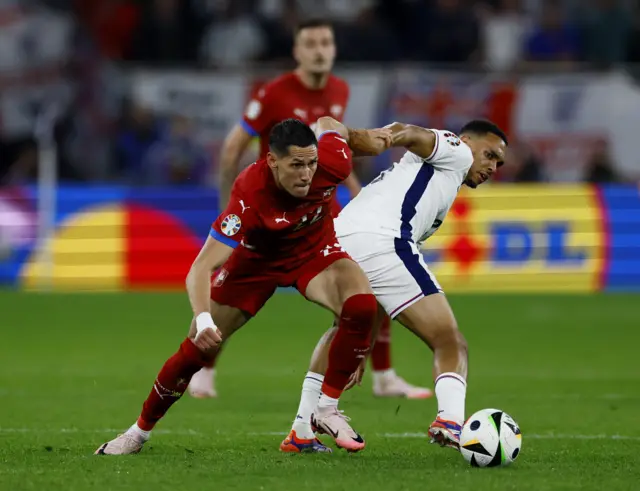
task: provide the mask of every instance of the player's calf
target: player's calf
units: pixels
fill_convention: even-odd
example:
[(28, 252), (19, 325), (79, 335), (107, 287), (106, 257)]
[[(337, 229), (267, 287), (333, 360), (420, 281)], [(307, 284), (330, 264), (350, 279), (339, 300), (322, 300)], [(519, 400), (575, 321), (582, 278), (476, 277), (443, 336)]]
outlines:
[(358, 294), (348, 298), (344, 303), (340, 317), (338, 329), (330, 345), (328, 365), (322, 389), (324, 395), (337, 400), (348, 383), (351, 376), (357, 369), (361, 362), (366, 358), (370, 345), (371, 330), (377, 317), (377, 302), (373, 294)]
[[(433, 372), (435, 380), (435, 392), (438, 403), (438, 420), (445, 421), (455, 425), (461, 426), (464, 421), (468, 351), (466, 340), (459, 330), (454, 316), (446, 299), (443, 294), (438, 293), (423, 298), (402, 312), (397, 318), (401, 323), (411, 330), (428, 344), (434, 352), (434, 361)], [(441, 433), (437, 428), (435, 433)]]
[(177, 352), (168, 359), (161, 369), (143, 406), (142, 411), (137, 421), (122, 435), (113, 440), (102, 445), (95, 454), (129, 454), (139, 452), (145, 442), (149, 439), (151, 431), (159, 420), (163, 417), (173, 404), (181, 398), (187, 387), (191, 378), (207, 361), (207, 355), (198, 349), (190, 339), (186, 338), (181, 344)]
[[(226, 339), (247, 321), (248, 316), (240, 310), (212, 303), (212, 312), (216, 316), (218, 333), (210, 329), (204, 331), (197, 329), (195, 320), (192, 320), (189, 336), (181, 344), (177, 352), (166, 361), (158, 374), (151, 390), (143, 405), (142, 411), (136, 422), (122, 435), (113, 440), (102, 445), (96, 453), (101, 454), (126, 454), (139, 452), (143, 445), (149, 438), (152, 430), (160, 419), (165, 415), (172, 405), (180, 399), (186, 390), (194, 374), (199, 371), (202, 367), (210, 365), (212, 356), (216, 348), (207, 350), (202, 347), (215, 345), (215, 339), (220, 340), (220, 333)], [(205, 343), (199, 336), (200, 332), (206, 332), (208, 339)]]
[(321, 431), (332, 436), (338, 446), (352, 452), (357, 452), (364, 448), (365, 442), (361, 435), (354, 430), (348, 422), (349, 418), (337, 409), (339, 398), (352, 375), (366, 356), (370, 346), (371, 331), (377, 316), (377, 302), (373, 294), (358, 294), (348, 298), (344, 303), (340, 317), (338, 329), (331, 343), (329, 354), (328, 368), (322, 386), (322, 393), (312, 419), (312, 424)]

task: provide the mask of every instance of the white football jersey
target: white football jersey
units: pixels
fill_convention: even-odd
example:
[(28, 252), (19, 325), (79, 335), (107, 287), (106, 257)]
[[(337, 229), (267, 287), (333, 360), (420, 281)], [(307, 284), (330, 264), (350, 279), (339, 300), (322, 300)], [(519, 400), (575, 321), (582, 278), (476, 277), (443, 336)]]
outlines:
[(336, 235), (341, 237), (356, 233), (371, 233), (385, 235), (412, 241), (419, 244), (435, 233), (444, 220), (473, 162), (472, 152), (469, 147), (450, 131), (432, 130), (437, 136), (433, 152), (426, 160), (411, 152), (406, 152), (402, 158), (389, 169), (384, 171), (358, 194), (341, 212), (335, 223)]

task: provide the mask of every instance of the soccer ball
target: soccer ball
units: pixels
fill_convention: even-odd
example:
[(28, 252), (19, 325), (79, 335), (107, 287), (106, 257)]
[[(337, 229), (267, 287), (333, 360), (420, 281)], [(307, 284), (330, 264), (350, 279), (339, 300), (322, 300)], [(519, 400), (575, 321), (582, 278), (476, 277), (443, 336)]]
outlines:
[(474, 467), (490, 467), (507, 465), (514, 461), (520, 453), (521, 445), (521, 431), (516, 422), (506, 413), (497, 409), (484, 409), (475, 413), (467, 420), (462, 429), (460, 441), (460, 450), (465, 459)]

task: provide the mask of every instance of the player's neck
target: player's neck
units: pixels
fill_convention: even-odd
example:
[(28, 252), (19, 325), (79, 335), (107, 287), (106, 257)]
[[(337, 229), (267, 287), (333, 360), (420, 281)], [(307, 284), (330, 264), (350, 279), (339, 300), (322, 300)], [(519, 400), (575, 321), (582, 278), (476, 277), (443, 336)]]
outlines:
[(309, 89), (316, 90), (323, 89), (326, 85), (329, 79), (330, 73), (317, 74), (303, 71), (300, 67), (294, 70), (295, 74), (304, 86)]

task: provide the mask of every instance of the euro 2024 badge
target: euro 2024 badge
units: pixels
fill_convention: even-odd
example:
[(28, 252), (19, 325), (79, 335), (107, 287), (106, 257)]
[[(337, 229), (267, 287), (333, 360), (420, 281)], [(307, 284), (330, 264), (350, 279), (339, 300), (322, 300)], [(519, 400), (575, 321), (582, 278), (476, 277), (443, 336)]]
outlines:
[(226, 216), (223, 220), (221, 224), (221, 229), (223, 233), (227, 236), (232, 236), (238, 233), (241, 227), (241, 218), (234, 214), (231, 214)]

